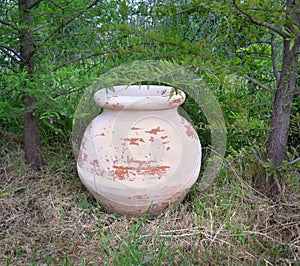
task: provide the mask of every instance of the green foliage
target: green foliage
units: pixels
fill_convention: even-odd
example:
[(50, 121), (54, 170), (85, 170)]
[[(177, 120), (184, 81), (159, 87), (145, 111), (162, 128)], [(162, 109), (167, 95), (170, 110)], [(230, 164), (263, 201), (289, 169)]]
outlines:
[[(70, 133), (73, 114), (83, 89), (94, 80), (101, 73), (129, 59), (124, 56), (130, 50), (128, 39), (130, 33), (126, 23), (129, 10), (125, 1), (106, 1), (99, 3), (79, 0), (70, 2), (60, 1), (51, 2), (43, 1), (28, 11), (32, 19), (32, 26), (28, 25), (19, 26), (18, 8), (17, 1), (3, 1), (3, 19), (8, 25), (2, 25), (2, 39), (0, 45), (0, 72), (1, 76), (0, 89), (0, 113), (1, 125), (6, 130), (16, 131), (22, 127), (22, 119), (15, 121), (15, 117), (22, 117), (25, 111), (23, 95), (26, 94), (37, 98), (37, 102), (33, 107), (39, 111), (42, 136), (46, 143), (56, 135), (65, 135)], [(33, 74), (29, 77), (26, 70), (20, 66), (19, 45), (19, 31), (25, 30), (32, 33), (33, 58), (35, 66)]]
[[(19, 62), (18, 15), (17, 1), (1, 1), (3, 11), (2, 19), (14, 26), (2, 25), (2, 39), (0, 43), (0, 122), (3, 130), (21, 134), (22, 130), (23, 115), (26, 111), (23, 101), (23, 94), (28, 93), (39, 99), (34, 107), (38, 109), (43, 143), (49, 146), (58, 142), (69, 142), (72, 124), (76, 107), (85, 89), (103, 73), (121, 64), (141, 59), (164, 59), (182, 66), (190, 66), (219, 100), (225, 118), (228, 137), (227, 152), (234, 156), (244, 147), (258, 146), (264, 152), (269, 132), (273, 95), (262, 88), (259, 83), (273, 90), (278, 86), (273, 72), (272, 59), (277, 61), (277, 68), (281, 69), (282, 47), (282, 39), (268, 28), (251, 23), (245, 14), (263, 23), (268, 23), (282, 29), (295, 22), (286, 19), (284, 1), (235, 1), (236, 7), (233, 2), (219, 1), (138, 1), (101, 1), (89, 9), (90, 2), (81, 0), (71, 1), (42, 1), (30, 11), (33, 21), (33, 27), (25, 26), (33, 33), (35, 69), (33, 77), (27, 78), (26, 69), (21, 69)], [(190, 117), (199, 135), (204, 147), (210, 145), (211, 139), (210, 129), (202, 107), (197, 105), (192, 97), (188, 97), (183, 107)], [(289, 139), (290, 151), (289, 158), (295, 158), (298, 145), (299, 117), (297, 106), (299, 96), (294, 102)], [(292, 32), (288, 32), (291, 40), (296, 39)], [(27, 87), (22, 86), (26, 82)]]
[[(161, 1), (155, 1), (155, 5), (147, 12), (143, 13), (146, 18), (153, 22), (150, 28), (147, 23), (142, 30), (147, 41), (153, 45), (144, 47), (145, 53), (153, 57), (158, 53), (161, 57), (170, 59), (184, 66), (191, 65), (198, 71), (200, 76), (217, 96), (222, 106), (228, 131), (228, 137), (229, 150), (237, 150), (244, 146), (248, 146), (254, 143), (260, 143), (264, 147), (269, 134), (269, 129), (273, 99), (273, 95), (260, 85), (275, 91), (278, 84), (275, 78), (273, 70), (273, 59), (277, 63), (276, 67), (280, 70), (282, 57), (282, 38), (266, 27), (257, 25), (249, 20), (249, 16), (262, 24), (267, 23), (284, 30), (293, 21), (287, 21), (284, 1), (235, 1), (237, 4), (221, 1), (195, 1), (189, 2), (183, 1), (168, 3)], [(297, 129), (297, 114), (292, 120), (292, 128)]]

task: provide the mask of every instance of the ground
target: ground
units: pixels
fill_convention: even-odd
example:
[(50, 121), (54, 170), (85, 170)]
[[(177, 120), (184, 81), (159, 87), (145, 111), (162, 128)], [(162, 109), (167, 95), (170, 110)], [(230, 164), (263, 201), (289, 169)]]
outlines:
[(0, 265), (178, 265), (297, 265), (300, 260), (300, 213), (299, 192), (294, 186), (286, 187), (286, 195), (275, 202), (271, 202), (250, 185), (250, 172), (244, 158), (237, 160), (227, 158), (218, 178), (211, 187), (203, 192), (196, 184), (183, 202), (176, 206), (172, 206), (155, 218), (150, 220), (146, 217), (129, 219), (106, 213), (83, 186), (77, 176), (74, 157), (63, 148), (59, 151), (48, 149), (46, 164), (40, 171), (33, 170), (24, 163), (24, 156), (21, 145), (14, 145), (14, 148), (3, 148), (0, 159), (0, 248), (1, 252)]

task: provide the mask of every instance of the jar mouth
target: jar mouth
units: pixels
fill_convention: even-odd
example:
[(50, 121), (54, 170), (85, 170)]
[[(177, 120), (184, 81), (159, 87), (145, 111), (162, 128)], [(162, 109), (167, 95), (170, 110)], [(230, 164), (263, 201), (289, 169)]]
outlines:
[(119, 110), (125, 109), (128, 110), (157, 110), (174, 108), (184, 103), (186, 97), (184, 92), (180, 90), (170, 86), (146, 85), (132, 85), (130, 86), (115, 86), (113, 90), (107, 89), (102, 89), (98, 91), (94, 94), (94, 99), (97, 104), (106, 109)]

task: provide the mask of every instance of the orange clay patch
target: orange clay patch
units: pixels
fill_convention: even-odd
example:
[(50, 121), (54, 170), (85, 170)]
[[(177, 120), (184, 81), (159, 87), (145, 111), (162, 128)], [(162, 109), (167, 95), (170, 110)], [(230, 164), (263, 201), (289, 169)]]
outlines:
[(149, 140), (150, 142), (154, 142), (154, 140), (155, 140), (153, 136), (151, 136)]
[(148, 131), (144, 131), (147, 133), (156, 135), (158, 132), (163, 132), (163, 130), (161, 130), (159, 126), (156, 128), (152, 129)]
[(180, 98), (176, 99), (174, 99), (170, 102), (175, 103), (179, 103), (183, 100)]
[[(124, 180), (130, 176), (128, 175), (136, 176), (136, 174), (143, 176), (155, 176), (159, 179), (165, 174), (167, 170), (171, 166), (160, 165), (162, 166), (152, 166), (148, 164), (145, 164), (147, 165), (136, 167), (134, 167), (113, 165), (113, 169), (115, 169), (110, 172), (111, 175), (120, 180)], [(130, 173), (129, 172), (129, 171), (134, 171)]]
[(143, 138), (125, 138), (124, 141), (129, 141), (129, 145), (139, 145), (139, 142), (145, 142)]
[(188, 124), (185, 125), (186, 129), (186, 135), (191, 138), (197, 139), (197, 136), (194, 131), (192, 126)]
[(120, 180), (124, 180), (125, 178), (129, 176), (129, 172), (128, 171), (133, 168), (132, 167), (128, 167), (120, 166), (113, 165), (114, 170), (113, 171), (112, 173), (113, 175), (114, 176)]

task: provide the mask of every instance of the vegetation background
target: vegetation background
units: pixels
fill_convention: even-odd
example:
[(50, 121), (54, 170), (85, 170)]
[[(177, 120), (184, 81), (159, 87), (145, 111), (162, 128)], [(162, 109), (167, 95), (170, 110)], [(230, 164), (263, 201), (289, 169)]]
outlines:
[[(297, 265), (300, 256), (299, 151), (299, 86), (300, 0), (274, 1), (267, 0), (231, 1), (129, 1), (97, 0), (93, 1), (37, 0), (1, 0), (0, 83), (0, 153), (0, 236), (1, 264), (6, 265), (180, 265), (226, 265)], [(155, 219), (128, 219), (105, 213), (99, 204), (90, 196), (78, 179), (71, 144), (72, 123), (77, 104), (86, 87), (91, 84), (103, 73), (121, 64), (146, 59), (165, 60), (178, 64), (192, 67), (199, 77), (204, 80), (221, 104), (228, 132), (227, 150), (222, 169), (215, 183), (203, 192), (196, 184), (183, 203), (172, 207)], [(184, 107), (192, 119), (205, 149), (210, 143), (209, 126), (202, 111), (190, 98)]]

